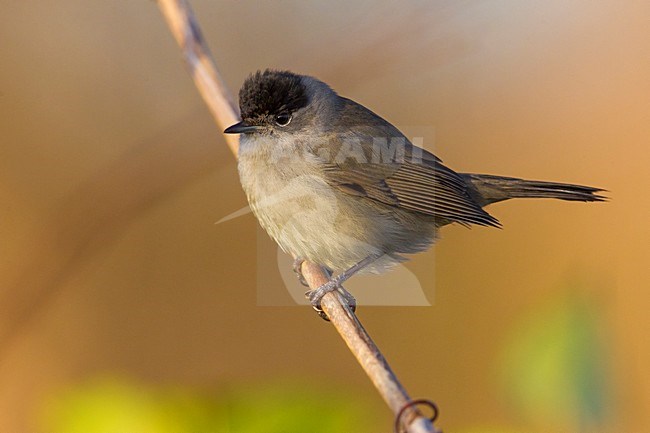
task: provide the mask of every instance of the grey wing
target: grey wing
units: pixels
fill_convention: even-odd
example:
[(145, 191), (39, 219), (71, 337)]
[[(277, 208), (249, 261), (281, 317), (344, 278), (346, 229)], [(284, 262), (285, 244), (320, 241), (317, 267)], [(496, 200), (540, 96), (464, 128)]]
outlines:
[(463, 178), (456, 173), (439, 162), (431, 164), (420, 164), (406, 161), (394, 174), (384, 181), (399, 201), (398, 207), (432, 216), (445, 222), (458, 222), (464, 224), (475, 224), (489, 226), (500, 226), (498, 220), (485, 211), (470, 196)]
[[(435, 218), (441, 224), (455, 222), (463, 224), (475, 224), (487, 226), (500, 226), (498, 220), (482, 209), (480, 205), (470, 197), (465, 180), (457, 173), (443, 165), (439, 159), (427, 151), (413, 145), (392, 125), (366, 108), (346, 99), (347, 105), (343, 112), (356, 120), (353, 126), (346, 125), (345, 133), (331, 133), (328, 138), (329, 146), (334, 149), (348, 148), (352, 145), (358, 146), (361, 152), (352, 153), (356, 158), (340, 157), (321, 162), (322, 173), (329, 184), (349, 194), (406, 210)], [(389, 158), (378, 154), (376, 137), (382, 135), (389, 140), (397, 138), (403, 149), (392, 149)], [(361, 153), (365, 158), (357, 158)]]

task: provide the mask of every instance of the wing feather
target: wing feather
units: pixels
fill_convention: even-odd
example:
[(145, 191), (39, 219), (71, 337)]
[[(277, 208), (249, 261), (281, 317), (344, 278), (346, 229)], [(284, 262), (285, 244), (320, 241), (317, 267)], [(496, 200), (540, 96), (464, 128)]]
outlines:
[[(463, 224), (475, 224), (489, 226), (500, 226), (498, 220), (483, 210), (481, 206), (470, 197), (465, 179), (457, 173), (442, 164), (441, 160), (432, 154), (411, 144), (402, 133), (386, 121), (355, 102), (342, 98), (344, 102), (341, 112), (341, 119), (349, 119), (344, 124), (336, 123), (329, 129), (327, 142), (331, 149), (341, 150), (352, 143), (359, 147), (366, 157), (365, 162), (347, 158), (336, 160), (321, 160), (321, 167), (327, 181), (332, 185), (347, 193), (355, 196), (431, 217), (441, 223), (457, 222)], [(394, 154), (391, 159), (384, 161), (377, 160), (376, 138), (390, 139), (399, 138), (404, 147), (403, 152)], [(350, 126), (350, 119), (354, 119), (354, 124)]]

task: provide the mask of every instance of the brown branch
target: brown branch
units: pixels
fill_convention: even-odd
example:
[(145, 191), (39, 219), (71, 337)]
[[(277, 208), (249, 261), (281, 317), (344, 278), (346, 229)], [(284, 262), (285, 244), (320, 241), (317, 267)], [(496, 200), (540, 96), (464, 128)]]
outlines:
[[(198, 24), (186, 0), (157, 0), (162, 12), (176, 40), (181, 48), (195, 83), (221, 130), (238, 121), (237, 110), (226, 87), (221, 79), (200, 32)], [(348, 305), (340, 297), (337, 292), (330, 292), (323, 297), (321, 304), (324, 311), (392, 411), (397, 416), (411, 401), (407, 393), (400, 383), (383, 356)], [(403, 412), (402, 419), (409, 433), (422, 433), (435, 431), (430, 421), (415, 408), (409, 406)], [(311, 289), (315, 289), (327, 282), (328, 278), (321, 267), (315, 264), (305, 262), (302, 266), (303, 274)], [(226, 140), (233, 153), (237, 155), (238, 142), (232, 135), (226, 135)]]

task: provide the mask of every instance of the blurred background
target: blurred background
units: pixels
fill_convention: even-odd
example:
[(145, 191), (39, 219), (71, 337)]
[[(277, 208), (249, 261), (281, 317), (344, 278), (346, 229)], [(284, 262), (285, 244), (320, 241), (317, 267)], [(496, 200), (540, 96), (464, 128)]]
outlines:
[[(248, 73), (269, 66), (314, 75), (403, 128), (425, 127), (435, 131), (435, 153), (455, 170), (580, 183), (609, 189), (611, 202), (594, 204), (519, 200), (490, 207), (504, 229), (446, 227), (434, 251), (416, 256), (407, 266), (421, 281), (431, 307), (360, 307), (359, 316), (413, 396), (433, 398), (442, 410), (438, 425), (451, 432), (650, 432), (649, 214), (650, 118), (650, 5), (647, 1), (413, 1), (409, 2), (283, 1), (274, 2), (194, 0), (193, 6), (224, 78), (235, 93)], [(0, 20), (0, 238), (0, 432), (204, 433), (211, 432), (389, 432), (391, 416), (335, 331), (306, 307), (263, 307), (256, 300), (258, 225), (251, 214), (215, 226), (217, 220), (245, 206), (234, 161), (187, 73), (178, 49), (154, 1), (46, 2), (4, 0)]]

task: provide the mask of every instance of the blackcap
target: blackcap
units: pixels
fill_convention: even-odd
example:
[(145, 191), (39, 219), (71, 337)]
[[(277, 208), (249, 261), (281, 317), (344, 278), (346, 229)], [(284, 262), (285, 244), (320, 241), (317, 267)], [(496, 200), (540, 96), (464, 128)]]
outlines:
[[(513, 198), (552, 198), (575, 201), (602, 201), (601, 188), (479, 174), (458, 173), (447, 167), (434, 154), (412, 144), (396, 127), (362, 105), (339, 95), (326, 84), (314, 78), (285, 71), (267, 70), (252, 74), (245, 81), (238, 95), (242, 121), (227, 128), (224, 133), (241, 133), (238, 166), (241, 182), (251, 208), (261, 225), (283, 250), (295, 258), (299, 270), (301, 260), (307, 260), (323, 266), (336, 273), (330, 282), (307, 294), (313, 305), (318, 308), (320, 299), (327, 291), (340, 290), (340, 283), (359, 271), (380, 272), (405, 259), (403, 255), (425, 251), (433, 243), (441, 226), (453, 223), (500, 227), (498, 220), (483, 209), (486, 205)], [(351, 295), (342, 292), (351, 303)]]

